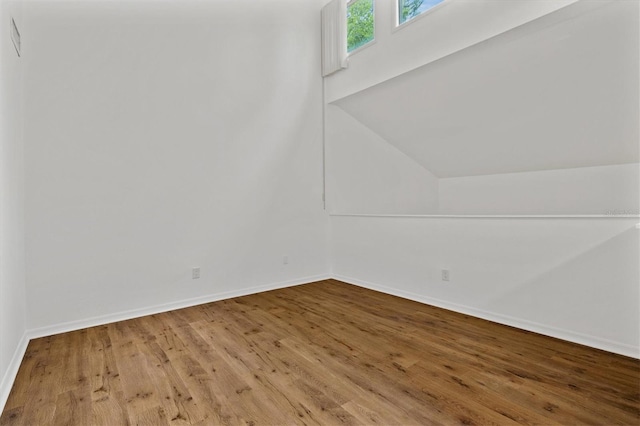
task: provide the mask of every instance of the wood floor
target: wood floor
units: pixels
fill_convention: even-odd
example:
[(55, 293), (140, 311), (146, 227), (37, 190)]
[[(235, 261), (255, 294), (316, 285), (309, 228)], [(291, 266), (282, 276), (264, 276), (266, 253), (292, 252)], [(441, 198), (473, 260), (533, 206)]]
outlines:
[(1, 420), (0, 425), (106, 425), (323, 424), (447, 424), (625, 424), (640, 424), (640, 361), (530, 333), (334, 281), (323, 281), (43, 338), (31, 341)]

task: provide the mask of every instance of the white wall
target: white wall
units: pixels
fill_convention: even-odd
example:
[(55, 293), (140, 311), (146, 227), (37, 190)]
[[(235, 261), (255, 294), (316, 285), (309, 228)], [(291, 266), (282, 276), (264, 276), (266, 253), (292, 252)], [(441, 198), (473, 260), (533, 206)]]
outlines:
[(26, 327), (24, 237), (24, 200), (22, 116), (22, 79), (23, 65), (16, 52), (10, 38), (10, 23), (13, 16), (19, 28), (23, 29), (21, 2), (0, 1), (0, 410), (4, 404), (22, 355), (24, 339), (21, 343)]
[[(335, 217), (331, 218), (332, 231), (333, 271), (336, 278), (382, 291), (518, 327), (636, 357), (640, 355), (639, 232), (635, 227), (639, 219), (510, 219), (354, 217)], [(441, 269), (450, 269), (450, 282), (441, 281)]]
[(640, 176), (640, 166), (636, 163), (619, 165), (565, 169), (454, 178), (439, 179), (439, 210), (440, 214), (503, 215), (603, 215), (627, 212), (627, 214), (639, 214), (640, 198), (639, 188)]
[[(322, 90), (319, 59), (319, 2), (290, 0), (263, 2), (239, 0), (232, 2), (32, 2), (28, 9), (31, 31), (25, 39), (30, 51), (26, 80), (26, 192), (28, 310), (29, 326), (43, 334), (125, 316), (163, 309), (184, 300), (186, 304), (326, 277), (329, 267), (326, 247), (327, 219), (322, 206)], [(201, 279), (191, 280), (191, 267), (201, 266)]]
[(328, 105), (326, 112), (327, 201), (332, 213), (368, 213), (372, 212), (390, 214), (432, 214), (438, 212), (438, 180), (422, 166), (390, 144), (337, 106)]
[[(335, 102), (341, 108), (437, 176), (443, 178), (626, 164), (640, 161), (639, 132), (639, 59), (638, 1), (605, 2), (589, 0), (580, 2), (460, 51)], [(435, 13), (445, 9), (435, 9), (433, 13), (410, 25), (430, 27), (446, 17)], [(341, 71), (346, 75), (355, 70)]]
[[(579, 2), (556, 12), (334, 102), (376, 137), (398, 149), (440, 179), (441, 214), (604, 214), (607, 210), (638, 211), (639, 112), (638, 107), (638, 2)], [(344, 124), (328, 121), (328, 130), (341, 125), (346, 128), (329, 131), (327, 147), (358, 144), (341, 139), (368, 138), (351, 132)], [(339, 192), (364, 175), (360, 162), (348, 173), (337, 174), (335, 188)], [(388, 213), (389, 209), (376, 208), (385, 192), (373, 189), (357, 195), (377, 200), (374, 208), (331, 211), (357, 213)], [(448, 6), (446, 2), (410, 26), (430, 27), (449, 17), (438, 14)], [(337, 158), (329, 154), (327, 163), (347, 161), (342, 154)], [(405, 197), (410, 198), (413, 185), (405, 185)], [(424, 195), (414, 191), (413, 198), (420, 199)], [(402, 203), (393, 212), (402, 214)], [(399, 179), (384, 176), (389, 183)], [(400, 170), (400, 176), (411, 178)], [(414, 209), (403, 212), (414, 215)]]
[[(339, 279), (515, 326), (633, 356), (640, 357), (639, 233), (636, 228), (637, 218), (481, 218), (353, 217), (334, 215), (331, 219), (333, 273)], [(474, 6), (455, 2), (392, 34), (379, 33), (378, 43), (351, 57), (351, 67), (327, 79), (328, 102), (371, 86), (441, 56), (445, 49), (450, 53), (464, 44), (471, 45), (489, 33), (519, 25), (525, 18), (543, 14), (562, 3), (498, 2), (479, 1)], [(523, 208), (513, 210), (514, 188), (504, 183), (514, 175), (439, 180), (441, 211), (449, 213), (504, 214), (540, 214), (540, 203), (549, 203), (553, 211), (544, 214), (604, 214), (621, 206), (638, 208), (637, 163), (619, 168), (552, 171), (535, 176), (517, 174), (528, 187), (516, 196)], [(470, 37), (462, 44), (457, 37), (449, 38), (443, 22), (453, 23), (454, 15), (476, 7), (492, 15), (477, 14), (462, 35)], [(571, 14), (594, 10), (607, 2), (583, 1), (559, 11), (553, 25), (571, 22)], [(441, 269), (451, 269), (451, 282), (443, 284), (440, 278)], [(630, 186), (612, 188), (607, 181), (632, 182)], [(574, 197), (559, 202), (550, 188), (562, 192), (564, 197)], [(413, 61), (402, 55), (405, 47), (416, 54)], [(511, 207), (511, 211), (494, 211), (492, 205)], [(378, 2), (379, 18), (387, 4)], [(543, 108), (549, 100), (539, 100), (536, 107)], [(455, 22), (464, 22), (463, 15), (456, 15)], [(605, 178), (596, 183), (591, 180), (597, 175)], [(572, 211), (572, 207), (584, 208), (590, 211)], [(546, 193), (529, 194), (542, 188)], [(443, 31), (436, 37), (431, 31)], [(579, 186), (581, 192), (571, 194)], [(357, 167), (350, 173), (359, 174)]]

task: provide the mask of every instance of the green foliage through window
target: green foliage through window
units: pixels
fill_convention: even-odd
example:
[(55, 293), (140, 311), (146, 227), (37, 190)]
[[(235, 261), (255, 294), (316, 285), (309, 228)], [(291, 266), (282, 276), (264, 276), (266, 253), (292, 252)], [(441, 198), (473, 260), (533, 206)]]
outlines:
[(366, 44), (374, 39), (374, 0), (356, 0), (347, 5), (347, 50), (350, 52)]
[(399, 25), (411, 19), (432, 8), (445, 0), (398, 0), (398, 11)]

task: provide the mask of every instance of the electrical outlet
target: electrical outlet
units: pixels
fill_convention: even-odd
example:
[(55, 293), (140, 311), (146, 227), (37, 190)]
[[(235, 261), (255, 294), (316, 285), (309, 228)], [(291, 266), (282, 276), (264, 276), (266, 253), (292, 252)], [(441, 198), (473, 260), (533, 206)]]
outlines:
[(450, 281), (450, 270), (446, 269), (442, 269), (441, 272), (441, 280), (446, 282)]
[(284, 255), (283, 258), (283, 265), (287, 265), (289, 263), (289, 259), (288, 255)]
[(200, 277), (200, 267), (196, 267), (192, 268), (192, 279), (199, 279)]

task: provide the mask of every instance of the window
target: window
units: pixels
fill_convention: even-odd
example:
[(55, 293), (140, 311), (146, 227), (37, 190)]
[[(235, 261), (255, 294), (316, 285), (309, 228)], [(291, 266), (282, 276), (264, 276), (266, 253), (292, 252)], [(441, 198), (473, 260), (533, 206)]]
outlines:
[(445, 0), (398, 0), (398, 26), (414, 18), (424, 12), (443, 2)]
[(374, 40), (375, 27), (374, 22), (374, 0), (350, 0), (347, 6), (347, 51), (351, 52), (361, 47)]

